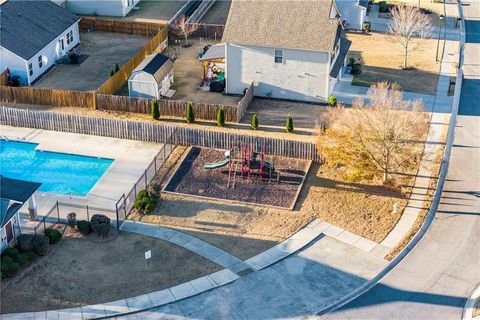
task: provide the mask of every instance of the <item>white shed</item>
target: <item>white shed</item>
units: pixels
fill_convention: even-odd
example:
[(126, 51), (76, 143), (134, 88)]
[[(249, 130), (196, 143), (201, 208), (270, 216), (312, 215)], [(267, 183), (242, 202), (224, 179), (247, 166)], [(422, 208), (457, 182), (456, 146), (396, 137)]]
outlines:
[(152, 54), (154, 55), (147, 56), (133, 71), (128, 81), (129, 95), (131, 97), (146, 98), (156, 98), (158, 99), (162, 96), (166, 95), (173, 81), (173, 63), (170, 58), (162, 54)]

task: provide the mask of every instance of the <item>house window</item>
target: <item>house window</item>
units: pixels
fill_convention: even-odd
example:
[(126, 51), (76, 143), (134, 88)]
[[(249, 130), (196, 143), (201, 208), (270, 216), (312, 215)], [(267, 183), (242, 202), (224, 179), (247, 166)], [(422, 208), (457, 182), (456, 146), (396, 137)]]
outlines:
[(283, 50), (277, 49), (275, 49), (275, 57), (274, 59), (275, 63), (282, 63), (283, 61)]
[(33, 76), (33, 67), (32, 63), (29, 63), (28, 66), (29, 75), (32, 76)]
[(43, 67), (43, 60), (41, 55), (39, 56), (38, 57), (38, 67), (41, 68)]
[(67, 45), (68, 45), (73, 42), (73, 30), (72, 30), (68, 32), (67, 35)]

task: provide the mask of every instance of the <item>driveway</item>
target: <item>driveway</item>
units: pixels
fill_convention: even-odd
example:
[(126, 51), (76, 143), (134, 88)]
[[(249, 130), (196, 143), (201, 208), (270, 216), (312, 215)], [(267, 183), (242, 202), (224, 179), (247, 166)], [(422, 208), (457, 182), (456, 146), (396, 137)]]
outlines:
[(466, 19), (467, 41), (465, 48), (464, 77), (458, 118), (449, 168), (439, 208), (434, 222), (422, 241), (415, 248), (394, 270), (371, 290), (340, 309), (321, 318), (324, 319), (461, 319), (463, 308), (466, 300), (480, 280), (480, 251), (478, 247), (480, 240), (480, 172), (478, 168), (480, 161), (480, 109), (478, 103), (480, 99), (480, 67), (478, 59), (480, 51), (480, 1), (476, 0), (463, 7)]

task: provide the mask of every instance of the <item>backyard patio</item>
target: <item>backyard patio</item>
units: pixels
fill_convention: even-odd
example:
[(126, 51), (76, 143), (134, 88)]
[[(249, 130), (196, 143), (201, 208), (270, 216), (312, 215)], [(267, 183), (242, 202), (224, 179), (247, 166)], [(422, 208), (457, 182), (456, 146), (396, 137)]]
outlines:
[(200, 88), (201, 80), (204, 75), (204, 66), (203, 62), (199, 61), (199, 55), (205, 46), (217, 44), (213, 41), (209, 40), (189, 40), (191, 46), (186, 48), (182, 47), (183, 41), (170, 45), (169, 49), (169, 55), (173, 55), (177, 57), (174, 68), (174, 83), (171, 88), (177, 92), (170, 99), (177, 100), (188, 100), (201, 103), (207, 103), (225, 105), (236, 105), (242, 98), (238, 96), (228, 96), (224, 94), (215, 92), (204, 91)]
[(82, 91), (95, 90), (110, 77), (111, 73), (116, 67), (116, 63), (120, 67), (131, 59), (147, 42), (149, 38), (144, 36), (132, 35), (118, 33), (100, 32), (81, 32), (80, 37), (81, 45), (74, 50), (80, 55), (80, 64), (72, 65), (67, 62), (57, 65), (51, 70), (44, 75), (35, 83), (34, 87), (38, 88), (57, 89), (62, 89)]

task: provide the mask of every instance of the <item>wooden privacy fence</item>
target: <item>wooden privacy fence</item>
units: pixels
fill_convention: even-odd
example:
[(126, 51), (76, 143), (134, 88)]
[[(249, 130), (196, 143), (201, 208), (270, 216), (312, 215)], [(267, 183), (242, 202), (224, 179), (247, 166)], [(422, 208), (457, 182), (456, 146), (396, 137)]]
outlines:
[(140, 35), (151, 37), (155, 36), (159, 32), (166, 26), (164, 24), (141, 22), (118, 20), (101, 18), (93, 17), (82, 17), (82, 18), (79, 24), (80, 31), (87, 31), (123, 33), (125, 34)]
[[(218, 110), (223, 107), (225, 111), (225, 122), (239, 122), (253, 99), (254, 95), (253, 82), (237, 106), (229, 105), (212, 104), (192, 102), (192, 105), (196, 119), (213, 121), (217, 120)], [(130, 112), (147, 114), (151, 114), (151, 100), (143, 98), (132, 98), (125, 96), (121, 96), (102, 94), (97, 94), (97, 108), (100, 109), (126, 112)], [(161, 99), (157, 101), (159, 104), (160, 116), (167, 117), (185, 118), (187, 101)]]
[(239, 123), (241, 119), (245, 113), (254, 97), (254, 83), (252, 82), (247, 90), (245, 94), (237, 106), (237, 120)]
[(265, 145), (266, 154), (313, 160), (318, 162), (322, 160), (317, 152), (315, 144), (311, 142), (282, 139), (251, 135), (245, 135), (227, 132), (176, 126), (152, 123), (83, 116), (74, 114), (66, 114), (44, 111), (36, 111), (32, 110), (1, 107), (0, 112), (0, 124), (76, 133), (127, 139), (171, 144), (175, 145), (194, 146), (223, 149), (229, 149), (234, 143), (243, 143), (254, 144), (259, 148)]
[(0, 74), (0, 85), (4, 86), (8, 85), (8, 69), (6, 69), (1, 73)]
[(71, 106), (89, 108), (95, 107), (96, 101), (95, 92), (85, 92), (65, 90), (28, 87), (18, 87), (0, 86), (0, 102), (11, 103), (40, 105), (63, 106)]
[(146, 43), (144, 47), (138, 51), (136, 55), (130, 59), (127, 63), (122, 66), (118, 72), (117, 72), (104, 83), (102, 85), (97, 91), (98, 94), (112, 94), (116, 92), (128, 79), (133, 70), (143, 61), (146, 56), (155, 52), (161, 52), (167, 45), (168, 27), (164, 26), (155, 36)]
[[(192, 107), (195, 115), (195, 119), (204, 120), (217, 120), (218, 110), (223, 107), (225, 111), (225, 122), (237, 122), (237, 109), (235, 106), (203, 103), (192, 102)], [(160, 112), (161, 116), (172, 117), (185, 117), (186, 113), (186, 102), (184, 101), (161, 100), (159, 102)]]

